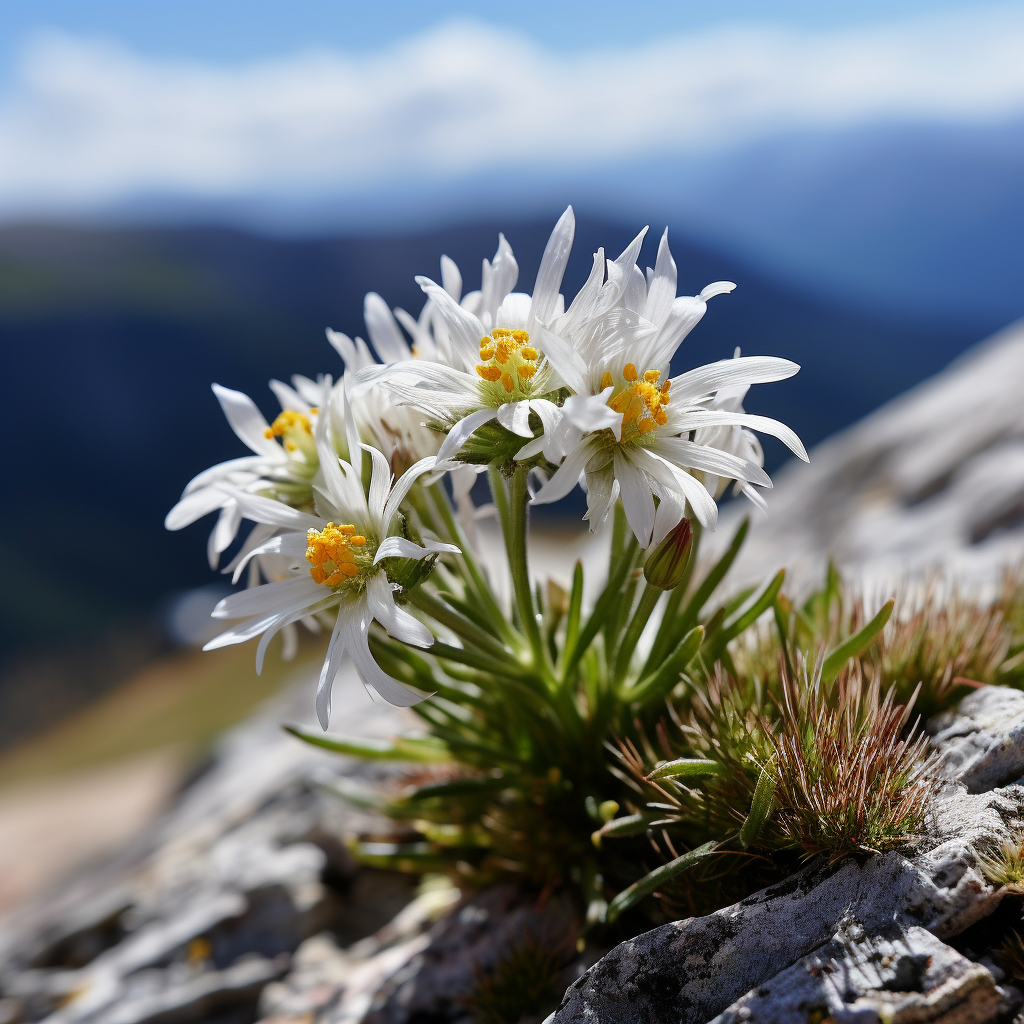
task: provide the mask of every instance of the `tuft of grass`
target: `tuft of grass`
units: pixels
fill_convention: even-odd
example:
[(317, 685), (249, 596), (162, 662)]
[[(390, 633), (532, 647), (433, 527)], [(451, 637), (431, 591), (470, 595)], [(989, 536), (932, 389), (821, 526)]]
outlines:
[(987, 880), (994, 885), (1004, 887), (1011, 892), (1024, 895), (1024, 838), (1018, 837), (1011, 841), (1004, 841), (997, 850), (979, 857), (978, 865)]
[(1024, 982), (1024, 940), (1018, 931), (1014, 931), (1009, 934), (1000, 947), (996, 954), (996, 958), (1005, 971), (1015, 980)]
[(903, 704), (895, 703), (896, 688), (891, 685), (883, 699), (878, 675), (865, 684), (860, 668), (855, 667), (841, 674), (832, 688), (825, 687), (818, 679), (800, 688), (793, 680), (785, 679), (778, 726), (768, 733), (775, 755), (766, 768), (775, 779), (776, 833), (781, 844), (800, 848), (805, 857), (826, 852), (832, 861), (855, 852), (880, 852), (904, 846), (919, 836), (929, 801), (938, 784), (934, 759), (927, 754), (927, 737), (908, 725), (918, 690)]
[[(831, 684), (821, 681), (821, 660), (812, 674), (801, 660), (799, 675), (791, 677), (785, 667), (778, 669), (779, 686), (766, 688), (718, 669), (704, 687), (688, 694), (684, 717), (670, 704), (670, 718), (656, 727), (653, 740), (620, 740), (617, 751), (623, 774), (633, 783), (635, 815), (644, 823), (659, 859), (669, 863), (709, 842), (715, 844), (714, 855), (661, 888), (662, 902), (671, 911), (700, 912), (710, 894), (716, 900), (744, 894), (795, 866), (793, 861), (823, 854), (833, 861), (855, 853), (881, 852), (910, 844), (921, 834), (929, 802), (940, 783), (924, 736), (911, 721), (913, 702), (897, 704), (893, 687), (883, 697), (877, 675), (866, 681), (857, 661), (843, 669)], [(614, 837), (614, 821), (604, 832)]]

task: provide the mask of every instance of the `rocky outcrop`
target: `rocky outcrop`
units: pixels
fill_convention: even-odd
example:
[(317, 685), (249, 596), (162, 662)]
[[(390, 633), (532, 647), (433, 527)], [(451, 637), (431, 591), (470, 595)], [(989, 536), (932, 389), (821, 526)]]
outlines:
[(670, 923), (617, 946), (570, 988), (552, 1024), (578, 1024), (601, 1021), (694, 1024), (752, 1021), (763, 1024), (832, 1020), (836, 1022), (942, 1021), (948, 1024), (994, 1021), (1022, 1000), (1018, 990), (1005, 984), (995, 964), (972, 961), (946, 943), (994, 912), (1005, 893), (986, 880), (977, 858), (1019, 833), (1024, 820), (1024, 786), (1015, 782), (1024, 766), (1024, 739), (1018, 722), (1024, 715), (1024, 694), (990, 686), (970, 695), (959, 712), (932, 722), (934, 748), (942, 755), (947, 784), (934, 803), (925, 840), (914, 855), (893, 853), (836, 864), (815, 863), (782, 883), (705, 917)]

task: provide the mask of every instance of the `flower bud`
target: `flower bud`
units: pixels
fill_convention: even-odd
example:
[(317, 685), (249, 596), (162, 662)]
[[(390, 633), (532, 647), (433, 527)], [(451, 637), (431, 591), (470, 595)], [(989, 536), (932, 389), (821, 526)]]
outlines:
[(691, 554), (693, 538), (690, 520), (684, 517), (674, 529), (647, 555), (643, 570), (645, 578), (650, 585), (666, 590), (674, 589), (682, 580)]

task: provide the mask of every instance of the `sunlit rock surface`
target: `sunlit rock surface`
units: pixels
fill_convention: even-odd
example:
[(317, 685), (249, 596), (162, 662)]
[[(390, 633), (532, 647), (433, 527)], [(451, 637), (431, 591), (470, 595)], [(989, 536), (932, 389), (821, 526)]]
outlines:
[[(726, 544), (741, 514), (751, 514), (752, 530), (737, 566), (736, 578), (763, 578), (785, 565), (790, 578), (805, 584), (820, 581), (830, 555), (846, 573), (870, 586), (936, 570), (976, 584), (995, 583), (1005, 567), (1024, 560), (1024, 322), (1017, 322), (956, 360), (948, 368), (812, 450), (810, 465), (794, 461), (775, 476), (775, 490), (766, 493), (769, 512), (766, 518), (738, 500), (724, 514), (711, 548)], [(870, 371), (885, 374), (884, 364)]]

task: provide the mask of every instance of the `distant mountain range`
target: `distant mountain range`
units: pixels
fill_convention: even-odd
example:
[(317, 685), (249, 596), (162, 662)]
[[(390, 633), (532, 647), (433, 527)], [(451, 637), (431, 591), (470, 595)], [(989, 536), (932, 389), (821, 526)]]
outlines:
[[(0, 341), (4, 355), (0, 385), (7, 422), (6, 499), (0, 511), (0, 559), (4, 572), (0, 642), (5, 655), (87, 641), (112, 624), (147, 615), (166, 593), (210, 582), (204, 555), (206, 521), (178, 534), (165, 533), (161, 521), (191, 475), (210, 464), (244, 452), (223, 419), (208, 385), (213, 381), (246, 391), (273, 416), (268, 378), (341, 372), (340, 362), (324, 338), (325, 327), (361, 334), (363, 293), (371, 289), (415, 313), (423, 303), (413, 275), (435, 275), (442, 252), (459, 262), (469, 287), (477, 286), (481, 257), (493, 255), (498, 227), (491, 223), (404, 237), (328, 237), (288, 241), (217, 229), (95, 230), (17, 225), (0, 230)], [(680, 367), (730, 355), (737, 344), (747, 354), (772, 353), (795, 359), (805, 367), (796, 379), (755, 392), (749, 407), (791, 423), (810, 446), (933, 372), (1006, 321), (1005, 310), (968, 304), (965, 316), (947, 319), (885, 315), (799, 291), (735, 261), (687, 242), (678, 232), (672, 237), (682, 291), (695, 292), (713, 280), (728, 279), (739, 285), (734, 295), (717, 298), (678, 356)], [(582, 283), (598, 244), (615, 256), (633, 234), (619, 225), (582, 220), (566, 280), (567, 295)], [(551, 224), (530, 222), (503, 226), (521, 264), (521, 286), (530, 288)], [(643, 254), (652, 264), (657, 231), (653, 231)], [(783, 453), (770, 446), (769, 465), (777, 465)]]

